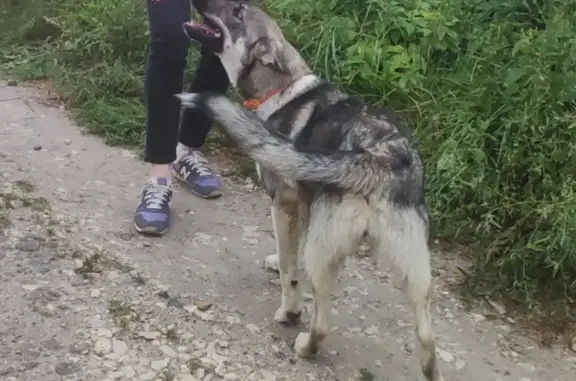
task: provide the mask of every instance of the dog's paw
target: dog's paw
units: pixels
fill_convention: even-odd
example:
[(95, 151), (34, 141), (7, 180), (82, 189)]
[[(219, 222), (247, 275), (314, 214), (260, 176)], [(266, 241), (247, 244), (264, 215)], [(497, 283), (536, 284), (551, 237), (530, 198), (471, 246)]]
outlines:
[(276, 312), (274, 318), (276, 322), (287, 325), (296, 325), (300, 323), (301, 319), (302, 312), (300, 311), (296, 312), (287, 310), (281, 307)]
[(274, 272), (279, 273), (278, 255), (276, 254), (272, 254), (274, 255), (268, 255), (265, 259), (263, 266), (266, 270)]
[(302, 358), (312, 358), (316, 356), (318, 352), (318, 348), (317, 343), (311, 342), (311, 337), (310, 333), (306, 332), (300, 332), (297, 337), (294, 344), (294, 349), (297, 355)]

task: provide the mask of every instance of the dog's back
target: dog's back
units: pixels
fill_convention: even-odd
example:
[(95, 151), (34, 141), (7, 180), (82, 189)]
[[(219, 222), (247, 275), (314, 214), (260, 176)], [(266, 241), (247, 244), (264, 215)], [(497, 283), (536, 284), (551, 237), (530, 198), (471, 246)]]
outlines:
[[(389, 171), (374, 171), (374, 181), (380, 183), (379, 191), (364, 195), (378, 202), (386, 200), (400, 207), (415, 207), (424, 219), (428, 219), (424, 202), (423, 181), (424, 172), (418, 149), (413, 142), (412, 134), (390, 111), (377, 108), (368, 105), (358, 98), (350, 96), (326, 82), (322, 82), (297, 97), (268, 117), (266, 125), (270, 132), (276, 134), (292, 142), (296, 152), (330, 155), (343, 155), (348, 154), (369, 155), (375, 159), (373, 163), (378, 165), (378, 157)], [(308, 189), (316, 189), (321, 186), (332, 191), (348, 192), (349, 189), (339, 187), (338, 183), (301, 181), (302, 185)], [(347, 170), (351, 175), (358, 169), (355, 165), (340, 170)], [(359, 183), (365, 180), (363, 176), (369, 173), (361, 173), (358, 177)]]

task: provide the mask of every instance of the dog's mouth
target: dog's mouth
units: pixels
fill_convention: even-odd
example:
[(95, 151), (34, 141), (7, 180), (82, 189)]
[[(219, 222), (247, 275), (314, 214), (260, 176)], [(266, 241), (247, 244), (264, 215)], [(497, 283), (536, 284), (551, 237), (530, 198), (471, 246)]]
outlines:
[(184, 24), (184, 28), (186, 33), (188, 37), (202, 44), (216, 42), (220, 41), (222, 37), (222, 33), (218, 27), (209, 19), (204, 16), (202, 22), (191, 21)]

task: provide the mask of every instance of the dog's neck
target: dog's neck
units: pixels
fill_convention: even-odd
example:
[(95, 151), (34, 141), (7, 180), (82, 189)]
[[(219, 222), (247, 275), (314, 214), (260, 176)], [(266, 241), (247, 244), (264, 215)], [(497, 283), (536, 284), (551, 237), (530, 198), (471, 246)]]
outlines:
[(307, 74), (291, 82), (284, 87), (271, 90), (259, 97), (250, 98), (244, 102), (244, 106), (251, 110), (256, 112), (260, 118), (266, 120), (274, 113), (283, 107), (298, 96), (309, 90), (319, 84), (321, 80), (319, 77), (313, 74)]

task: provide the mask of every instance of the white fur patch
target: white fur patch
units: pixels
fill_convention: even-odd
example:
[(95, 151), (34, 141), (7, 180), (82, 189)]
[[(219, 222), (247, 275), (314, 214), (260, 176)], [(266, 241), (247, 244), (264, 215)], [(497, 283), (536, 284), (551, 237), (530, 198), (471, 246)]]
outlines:
[(242, 61), (243, 53), (245, 49), (245, 42), (242, 38), (237, 40), (233, 45), (231, 41), (225, 41), (225, 46), (222, 53), (218, 53), (216, 54), (220, 59), (223, 66), (228, 76), (230, 82), (233, 87), (237, 87), (238, 78), (243, 69)]
[(182, 93), (180, 94), (176, 94), (175, 96), (180, 99), (183, 106), (191, 107), (196, 106), (196, 102), (198, 98), (199, 94), (195, 93)]
[(256, 112), (261, 119), (266, 120), (275, 112), (291, 101), (299, 95), (319, 84), (321, 80), (317, 75), (309, 74), (297, 80), (287, 88), (281, 92), (272, 96), (259, 106)]

